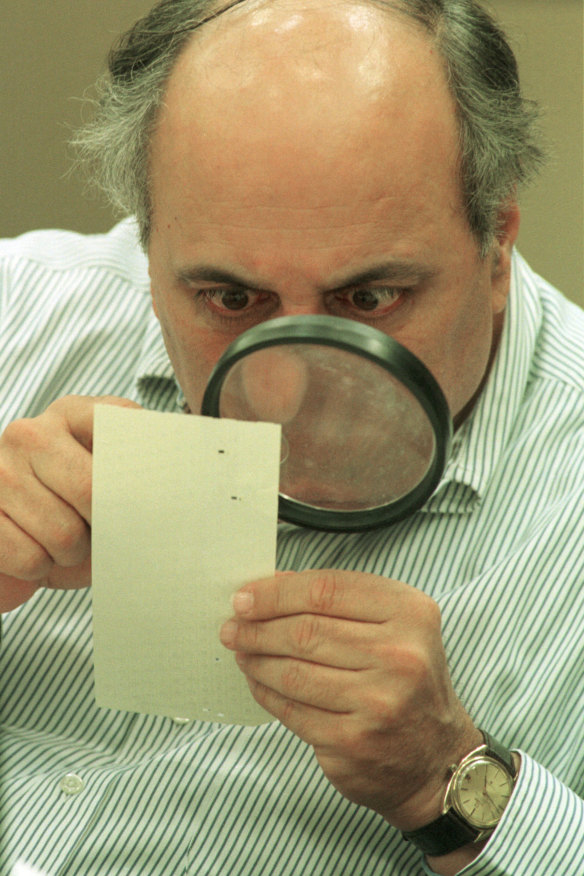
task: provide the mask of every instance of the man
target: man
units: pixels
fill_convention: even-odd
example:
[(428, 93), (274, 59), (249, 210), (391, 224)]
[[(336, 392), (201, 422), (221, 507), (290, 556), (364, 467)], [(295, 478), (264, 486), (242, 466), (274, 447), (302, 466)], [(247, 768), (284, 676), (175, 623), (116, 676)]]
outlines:
[[(101, 239), (37, 233), (5, 246), (5, 430), (0, 443), (0, 565), (4, 619), (3, 716), (4, 872), (21, 860), (51, 873), (346, 874), (581, 874), (584, 833), (581, 685), (582, 571), (583, 315), (531, 272), (513, 249), (520, 223), (515, 188), (540, 161), (528, 111), (519, 94), (513, 58), (501, 34), (476, 4), (467, 0), (321, 3), (309, 0), (243, 1), (227, 7), (177, 0), (159, 4), (111, 56), (112, 81), (97, 126), (83, 136), (86, 150), (101, 153), (106, 185), (136, 216), (148, 257), (149, 285), (131, 221)], [(413, 351), (441, 383), (457, 428), (451, 459), (439, 488), (421, 511), (399, 524), (367, 534), (329, 534), (281, 526), (279, 567), (295, 573), (246, 584), (234, 599), (234, 619), (221, 630), (259, 702), (278, 720), (257, 729), (172, 721), (96, 708), (92, 699), (89, 598), (92, 417), (98, 395), (112, 403), (197, 411), (210, 369), (231, 340), (248, 327), (277, 315), (338, 314), (375, 325)]]

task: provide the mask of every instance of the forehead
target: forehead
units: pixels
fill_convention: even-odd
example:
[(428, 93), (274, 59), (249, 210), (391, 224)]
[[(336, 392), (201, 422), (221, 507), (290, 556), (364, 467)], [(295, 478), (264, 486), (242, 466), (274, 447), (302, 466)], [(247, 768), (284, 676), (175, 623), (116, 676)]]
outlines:
[(171, 73), (153, 144), (151, 162), (154, 210), (173, 197), (182, 216), (232, 205), (234, 210), (273, 211), (265, 222), (288, 221), (290, 211), (307, 214), (307, 222), (313, 222), (316, 209), (324, 216), (343, 202), (347, 211), (362, 203), (374, 204), (384, 198), (389, 209), (427, 209), (429, 197), (458, 202), (457, 150), (458, 136), (455, 111), (440, 58), (427, 34), (412, 21), (363, 2), (308, 2), (301, 0), (242, 3), (197, 31)]
[(404, 39), (406, 31), (419, 39), (428, 39), (426, 32), (412, 19), (393, 10), (365, 0), (246, 0), (227, 9), (194, 31), (190, 46), (183, 54), (183, 59), (188, 57), (207, 72), (211, 84), (216, 85), (231, 79), (236, 74), (237, 86), (242, 87), (269, 71), (271, 80), (282, 68), (315, 82), (323, 82), (330, 75), (338, 76), (345, 74), (356, 83), (377, 81), (390, 59), (385, 53), (387, 32), (395, 24)]
[[(232, 110), (251, 105), (275, 112), (282, 108), (292, 115), (301, 103), (303, 117), (313, 122), (325, 107), (339, 115), (345, 101), (355, 111), (358, 98), (368, 107), (372, 100), (408, 104), (425, 99), (428, 106), (438, 95), (452, 107), (441, 59), (426, 31), (406, 15), (360, 0), (269, 0), (246, 0), (197, 29), (176, 63), (168, 85), (166, 105), (178, 91), (183, 98), (201, 98), (201, 109), (208, 98), (213, 105), (229, 99)], [(290, 103), (282, 105), (284, 95)]]

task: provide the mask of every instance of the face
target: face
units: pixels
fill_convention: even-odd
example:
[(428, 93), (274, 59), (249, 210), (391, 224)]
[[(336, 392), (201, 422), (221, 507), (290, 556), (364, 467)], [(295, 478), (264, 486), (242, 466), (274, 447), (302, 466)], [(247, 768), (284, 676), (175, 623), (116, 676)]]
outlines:
[(468, 413), (485, 377), (496, 344), (509, 285), (509, 259), (518, 224), (517, 210), (509, 208), (493, 256), (482, 260), (465, 218), (457, 174), (457, 131), (455, 112), (439, 58), (426, 36), (406, 20), (360, 3), (317, 4), (293, 0), (243, 4), (198, 31), (173, 70), (151, 149), (153, 220), (149, 254), (153, 300), (173, 366), (191, 409), (197, 413), (209, 373), (228, 344), (243, 331), (267, 319), (296, 314), (331, 314), (365, 322), (391, 335), (421, 359), (437, 379), (458, 422)]

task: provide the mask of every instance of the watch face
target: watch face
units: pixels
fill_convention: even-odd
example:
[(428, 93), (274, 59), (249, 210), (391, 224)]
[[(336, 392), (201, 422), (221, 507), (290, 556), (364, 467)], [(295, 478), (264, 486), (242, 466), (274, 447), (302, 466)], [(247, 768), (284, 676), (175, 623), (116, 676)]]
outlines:
[(452, 803), (456, 811), (473, 827), (484, 830), (496, 827), (510, 798), (513, 788), (513, 780), (504, 767), (497, 761), (486, 756), (477, 758), (462, 769), (452, 789)]

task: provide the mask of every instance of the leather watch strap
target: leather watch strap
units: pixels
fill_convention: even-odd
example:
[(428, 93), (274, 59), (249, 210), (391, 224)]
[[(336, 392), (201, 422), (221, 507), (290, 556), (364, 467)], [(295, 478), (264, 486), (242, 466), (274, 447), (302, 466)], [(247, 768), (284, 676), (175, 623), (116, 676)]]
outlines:
[(488, 749), (500, 759), (507, 767), (511, 775), (515, 778), (517, 771), (513, 757), (511, 752), (485, 731), (481, 730)]
[(467, 825), (453, 812), (449, 811), (425, 827), (412, 831), (403, 833), (404, 838), (413, 843), (426, 855), (438, 857), (452, 852), (475, 841), (479, 832)]

